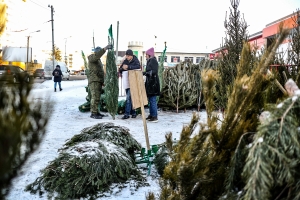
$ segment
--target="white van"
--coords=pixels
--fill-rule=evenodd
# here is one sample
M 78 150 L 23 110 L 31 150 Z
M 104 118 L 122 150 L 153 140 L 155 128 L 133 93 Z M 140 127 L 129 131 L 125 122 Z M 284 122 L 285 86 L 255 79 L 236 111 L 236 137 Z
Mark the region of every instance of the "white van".
M 51 80 L 53 76 L 52 75 L 53 70 L 54 70 L 56 66 L 56 65 L 60 65 L 60 69 L 61 69 L 63 75 L 63 79 L 69 80 L 70 76 L 69 70 L 64 62 L 60 62 L 55 60 L 54 63 L 54 69 L 53 68 L 53 61 L 51 60 L 47 60 L 45 61 L 44 70 L 44 78 L 47 79 Z

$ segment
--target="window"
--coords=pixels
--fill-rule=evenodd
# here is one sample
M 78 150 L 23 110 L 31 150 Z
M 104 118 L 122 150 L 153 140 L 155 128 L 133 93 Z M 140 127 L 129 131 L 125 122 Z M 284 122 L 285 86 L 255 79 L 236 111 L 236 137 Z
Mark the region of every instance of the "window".
M 22 68 L 18 67 L 16 68 L 18 72 L 23 73 L 24 71 Z
M 201 63 L 199 62 L 205 58 L 203 57 L 196 57 L 196 63 Z
M 161 60 L 161 56 L 158 56 L 158 60 L 160 63 Z M 165 62 L 167 62 L 167 56 L 165 56 L 164 61 Z
M 177 63 L 180 62 L 180 56 L 171 56 L 171 62 Z
M 193 57 L 185 57 L 184 59 L 185 61 L 189 61 L 193 63 Z

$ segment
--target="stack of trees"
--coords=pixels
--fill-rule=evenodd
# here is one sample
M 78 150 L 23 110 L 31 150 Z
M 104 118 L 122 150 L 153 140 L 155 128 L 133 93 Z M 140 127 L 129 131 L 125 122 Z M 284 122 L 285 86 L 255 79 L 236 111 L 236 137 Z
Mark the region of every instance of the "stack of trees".
M 27 186 L 27 190 L 36 193 L 45 190 L 49 192 L 48 196 L 55 197 L 59 199 L 64 199 L 95 198 L 101 196 L 105 192 L 111 192 L 110 186 L 114 183 L 116 183 L 115 187 L 122 188 L 124 183 L 130 178 L 137 182 L 136 186 L 138 187 L 145 184 L 145 180 L 138 170 L 134 160 L 134 152 L 140 150 L 141 146 L 130 134 L 128 128 L 117 126 L 111 123 L 100 123 L 93 126 L 85 128 L 81 132 L 70 139 L 60 151 L 59 156 L 49 164 L 46 168 L 41 171 L 43 175 Z
M 261 151 L 257 152 L 254 158 L 261 156 L 260 160 L 253 160 L 249 155 L 247 161 L 251 167 L 244 168 L 246 153 L 249 144 L 257 142 L 252 138 L 257 129 L 259 123 L 257 117 L 260 113 L 260 109 L 264 107 L 261 103 L 261 97 L 272 77 L 265 74 L 274 57 L 277 47 L 285 38 L 288 34 L 288 30 L 282 29 L 276 43 L 268 50 L 264 54 L 261 60 L 255 64 L 252 75 L 248 77 L 247 70 L 251 64 L 251 50 L 249 44 L 245 43 L 237 69 L 237 76 L 234 82 L 231 95 L 228 99 L 226 113 L 225 117 L 220 124 L 217 116 L 213 114 L 214 107 L 212 91 L 216 81 L 215 77 L 212 70 L 203 73 L 203 87 L 206 88 L 204 94 L 208 116 L 207 124 L 200 125 L 200 130 L 196 135 L 192 136 L 196 129 L 198 120 L 198 115 L 194 115 L 190 125 L 183 128 L 180 139 L 176 145 L 168 144 L 171 149 L 169 149 L 171 161 L 165 168 L 161 183 L 161 189 L 160 199 L 222 199 L 222 193 L 226 199 L 235 199 L 242 195 L 245 199 L 260 199 L 260 194 L 264 193 L 264 189 L 268 189 L 272 195 L 271 189 L 278 187 L 283 190 L 285 186 L 289 183 L 291 173 L 280 172 L 271 170 L 268 174 L 265 168 L 260 168 L 267 166 L 271 168 L 277 161 L 282 162 L 279 166 L 285 166 L 286 159 L 277 157 L 284 153 L 280 151 L 277 155 L 270 158 Z M 257 175 L 255 189 L 245 185 L 253 178 L 249 175 L 253 173 L 254 168 Z M 291 159 L 291 172 L 299 166 L 298 162 Z M 298 127 L 300 122 L 295 119 L 289 118 L 291 123 Z M 295 155 L 299 147 L 294 145 L 290 158 Z M 293 182 L 296 184 L 290 187 L 292 192 L 296 192 L 298 182 Z M 259 182 L 260 175 L 265 176 L 266 182 Z M 276 178 L 282 175 L 281 182 L 275 182 Z M 280 125 L 276 117 L 272 122 Z M 271 131 L 278 131 L 278 128 L 272 128 Z M 295 144 L 297 144 L 298 138 L 294 138 Z M 279 148 L 291 148 L 287 145 Z M 274 180 L 269 186 L 269 179 Z M 290 140 L 277 138 L 279 140 L 288 141 Z M 270 152 L 276 148 L 269 148 Z M 272 197 L 276 199 L 275 192 Z M 245 176 L 242 176 L 243 168 Z M 261 193 L 256 192 L 259 188 Z M 242 193 L 238 193 L 241 189 Z M 296 175 L 296 172 L 291 174 Z
M 166 141 L 164 150 L 159 151 L 155 162 L 159 165 L 159 172 L 162 173 L 160 199 L 278 199 L 299 199 L 300 176 L 297 170 L 300 166 L 299 159 L 300 143 L 299 130 L 300 124 L 299 115 L 300 91 L 297 86 L 292 87 L 297 91 L 287 98 L 289 87 L 283 88 L 278 80 L 279 73 L 270 73 L 269 66 L 274 63 L 277 48 L 288 36 L 289 30 L 283 28 L 281 23 L 279 32 L 272 45 L 258 56 L 256 50 L 248 44 L 245 36 L 246 22 L 238 22 L 239 14 L 238 7 L 239 1 L 233 0 L 230 20 L 225 27 L 230 29 L 229 38 L 225 40 L 226 49 L 219 61 L 216 70 L 210 69 L 201 71 L 201 81 L 208 119 L 206 124 L 198 124 L 199 116 L 195 113 L 192 118 L 191 123 L 183 128 L 180 140 L 174 145 L 170 133 L 166 135 Z M 224 108 L 225 114 L 222 119 L 212 112 L 217 108 Z M 149 194 L 147 199 L 154 199 L 153 195 Z M 287 77 L 291 77 L 293 73 L 287 73 Z M 281 93 L 276 97 L 274 93 Z M 237 53 L 235 49 L 241 49 Z
M 203 98 L 201 98 L 201 72 L 205 69 L 214 68 L 215 62 L 208 60 L 203 60 L 198 64 L 196 65 L 188 61 L 184 62 L 181 62 L 174 67 L 164 69 L 162 78 L 163 86 L 158 104 L 161 107 L 165 109 L 176 109 L 177 113 L 181 109 L 185 109 L 191 107 L 196 106 L 200 107 Z

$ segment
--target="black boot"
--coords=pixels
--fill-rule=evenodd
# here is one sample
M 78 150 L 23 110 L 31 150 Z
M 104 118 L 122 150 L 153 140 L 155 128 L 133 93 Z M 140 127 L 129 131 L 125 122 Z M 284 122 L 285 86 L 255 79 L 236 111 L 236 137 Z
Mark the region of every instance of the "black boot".
M 62 91 L 62 88 L 60 88 L 60 91 Z
M 55 87 L 54 92 L 56 92 L 56 88 Z
M 100 113 L 98 114 L 102 117 L 105 117 L 106 115 Z
M 102 116 L 98 113 L 92 113 L 90 117 L 96 119 L 102 119 Z

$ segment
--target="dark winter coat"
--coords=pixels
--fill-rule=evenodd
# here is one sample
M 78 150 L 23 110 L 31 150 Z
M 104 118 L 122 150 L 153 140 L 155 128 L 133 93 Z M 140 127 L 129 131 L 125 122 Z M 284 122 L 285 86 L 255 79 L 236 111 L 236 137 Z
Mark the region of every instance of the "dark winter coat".
M 145 72 L 142 73 L 145 75 L 146 75 L 146 79 L 145 86 L 147 96 L 159 96 L 160 94 L 160 86 L 158 74 L 158 63 L 156 57 L 151 57 L 151 58 L 147 60 L 147 63 Z
M 52 74 L 54 77 L 54 82 L 61 82 L 62 78 L 62 74 L 63 75 L 60 69 L 55 69 Z
M 124 71 L 122 67 L 123 67 L 124 63 L 126 65 L 128 65 L 128 69 L 126 70 L 129 70 L 140 69 L 141 65 L 140 67 L 140 63 L 138 59 L 135 55 L 133 55 L 133 59 L 130 61 L 129 61 L 126 59 L 124 60 L 119 69 L 119 72 L 122 73 Z
M 88 79 L 88 83 L 94 82 L 98 82 L 102 85 L 104 82 L 104 72 L 103 65 L 100 58 L 102 57 L 102 56 L 106 51 L 104 48 L 99 51 L 88 56 L 88 66 L 89 72 Z

